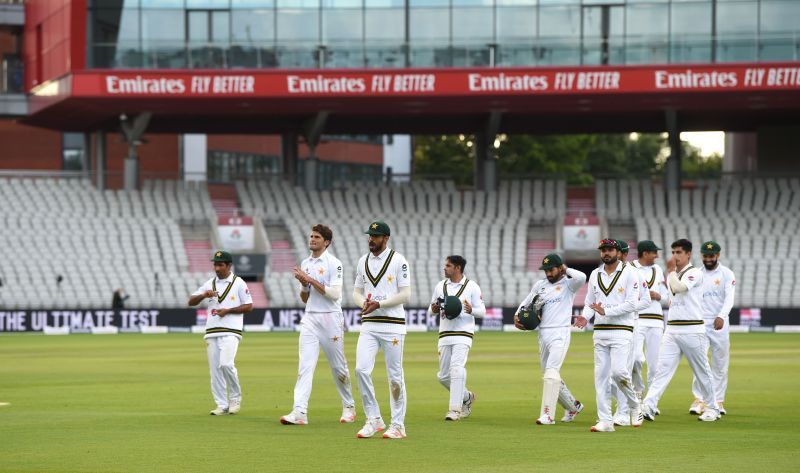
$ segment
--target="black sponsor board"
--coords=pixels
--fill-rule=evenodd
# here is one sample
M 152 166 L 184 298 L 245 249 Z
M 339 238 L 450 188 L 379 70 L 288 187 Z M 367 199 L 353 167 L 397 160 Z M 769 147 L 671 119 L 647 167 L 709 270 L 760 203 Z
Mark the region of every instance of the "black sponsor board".
M 45 326 L 57 328 L 69 327 L 72 332 L 89 332 L 92 328 L 114 326 L 124 331 L 137 330 L 144 326 L 188 327 L 205 324 L 207 309 L 139 309 L 113 310 L 102 309 L 88 310 L 69 309 L 57 310 L 0 310 L 0 332 L 14 332 L 43 331 Z M 800 325 L 800 308 L 778 308 L 742 309 L 734 308 L 730 314 L 730 325 L 740 325 L 740 312 L 744 315 L 741 324 L 753 326 Z M 266 309 L 256 309 L 245 315 L 244 323 L 269 327 L 273 330 L 294 330 L 305 310 L 298 308 L 270 308 Z M 501 330 L 504 324 L 512 324 L 516 307 L 487 309 L 487 318 L 475 320 L 482 330 Z M 407 324 L 434 330 L 439 326 L 438 316 L 429 316 L 426 308 L 406 308 Z M 360 326 L 359 309 L 348 308 L 343 310 L 345 327 Z M 580 309 L 576 308 L 574 314 L 580 314 Z

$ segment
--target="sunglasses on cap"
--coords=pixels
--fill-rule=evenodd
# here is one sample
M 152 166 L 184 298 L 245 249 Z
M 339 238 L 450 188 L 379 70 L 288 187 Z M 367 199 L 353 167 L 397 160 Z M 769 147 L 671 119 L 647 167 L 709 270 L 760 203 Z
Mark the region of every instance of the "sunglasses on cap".
M 600 241 L 600 243 L 597 249 L 610 248 L 620 250 L 620 248 L 619 244 L 616 240 L 612 239 L 604 239 Z

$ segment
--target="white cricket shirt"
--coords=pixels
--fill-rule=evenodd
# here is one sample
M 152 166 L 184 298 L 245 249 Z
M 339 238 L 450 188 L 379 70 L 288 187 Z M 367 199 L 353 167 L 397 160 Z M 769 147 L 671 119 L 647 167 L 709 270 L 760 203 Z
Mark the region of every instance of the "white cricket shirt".
M 727 320 L 734 303 L 735 289 L 736 282 L 734 273 L 728 268 L 718 263 L 716 268 L 710 271 L 703 267 L 702 272 L 703 276 L 702 291 L 702 297 L 703 317 L 705 321 L 712 321 L 718 317 Z
M 705 333 L 704 323 L 703 322 L 702 293 L 703 275 L 701 270 L 690 263 L 681 272 L 677 273 L 678 279 L 687 286 L 688 291 L 680 293 L 672 293 L 671 303 L 669 313 L 669 319 L 667 325 L 667 331 L 675 333 Z
M 310 256 L 302 261 L 300 267 L 306 274 L 327 288 L 332 287 L 341 287 L 343 284 L 343 267 L 340 260 L 326 250 L 317 258 Z M 309 285 L 305 290 L 309 292 L 309 296 L 306 305 L 306 312 L 311 313 L 322 313 L 341 312 L 341 295 L 337 300 L 332 300 L 320 293 L 314 287 Z
M 370 252 L 360 258 L 356 268 L 355 288 L 362 288 L 366 299 L 380 302 L 399 293 L 400 288 L 411 286 L 411 275 L 409 266 L 404 256 L 387 247 L 382 253 L 376 256 Z M 368 332 L 406 334 L 406 316 L 403 304 L 387 308 L 382 307 L 367 315 L 362 317 L 361 331 Z
M 565 276 L 554 283 L 550 283 L 546 278 L 536 282 L 529 293 L 519 306 L 516 313 L 529 304 L 537 294 L 545 300 L 542 310 L 542 317 L 538 329 L 559 328 L 571 326 L 574 299 L 578 291 L 586 281 L 586 275 L 582 272 L 568 267 Z
M 589 288 L 587 294 L 583 311 L 583 316 L 588 320 L 593 316 L 595 317 L 593 338 L 598 339 L 631 339 L 633 334 L 636 308 L 639 297 L 639 277 L 631 266 L 619 261 L 614 271 L 609 276 L 602 267 L 594 269 L 588 279 Z M 590 304 L 600 302 L 606 315 L 601 315 L 590 308 Z
M 457 344 L 465 344 L 471 347 L 475 329 L 475 319 L 473 315 L 466 313 L 463 309 L 464 302 L 468 301 L 472 307 L 474 312 L 485 308 L 480 287 L 475 281 L 469 279 L 464 276 L 460 281 L 455 283 L 446 278 L 435 285 L 431 301 L 431 305 L 440 298 L 445 298 L 444 289 L 446 284 L 447 296 L 457 296 L 462 302 L 462 312 L 457 318 L 450 319 L 440 316 L 438 347 Z
M 232 273 L 227 278 L 219 279 L 215 276 L 205 283 L 191 295 L 200 295 L 209 290 L 217 291 L 218 297 L 206 298 L 208 310 L 208 316 L 206 320 L 206 332 L 204 339 L 230 335 L 234 335 L 241 339 L 244 319 L 243 314 L 230 314 L 220 317 L 216 314 L 216 309 L 228 309 L 252 303 L 252 298 L 244 280 Z

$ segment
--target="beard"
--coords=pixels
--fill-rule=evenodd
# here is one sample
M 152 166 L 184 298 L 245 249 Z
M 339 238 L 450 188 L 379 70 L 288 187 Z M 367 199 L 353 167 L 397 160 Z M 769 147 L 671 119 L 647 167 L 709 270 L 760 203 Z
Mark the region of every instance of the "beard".
M 714 261 L 716 262 L 711 263 L 703 262 L 704 265 L 706 269 L 711 270 L 715 268 L 717 266 L 718 262 Z
M 612 264 L 616 262 L 618 258 L 615 256 L 606 256 L 601 258 L 604 264 Z
M 563 271 L 559 271 L 559 273 L 558 273 L 554 276 L 553 277 L 547 276 L 548 281 L 551 283 L 555 283 L 561 279 L 565 273 Z

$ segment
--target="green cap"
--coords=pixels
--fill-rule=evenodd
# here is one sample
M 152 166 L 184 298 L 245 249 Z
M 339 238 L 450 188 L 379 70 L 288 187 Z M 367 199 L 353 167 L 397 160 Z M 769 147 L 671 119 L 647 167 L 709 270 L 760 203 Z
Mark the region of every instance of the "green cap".
M 721 251 L 721 246 L 717 242 L 713 241 L 708 241 L 703 243 L 701 249 L 701 254 L 719 254 Z
M 628 242 L 624 240 L 616 239 L 618 240 L 616 240 L 619 246 L 620 251 L 624 253 L 628 253 L 630 248 Z
M 211 261 L 215 262 L 219 262 L 232 263 L 233 261 L 232 257 L 230 253 L 225 251 L 218 251 L 216 252 L 215 252 L 212 260 Z
M 545 256 L 539 269 L 546 270 L 560 266 L 564 263 L 561 258 L 558 254 L 552 253 Z
M 380 221 L 375 221 L 371 223 L 368 229 L 365 233 L 369 235 L 376 236 L 390 236 L 390 229 L 388 225 L 384 222 Z
M 462 304 L 458 297 L 454 296 L 447 296 L 444 303 L 444 311 L 445 317 L 449 319 L 453 319 L 457 317 L 461 314 L 462 310 Z
M 646 251 L 649 252 L 655 252 L 661 250 L 653 241 L 649 240 L 643 240 L 637 243 L 637 250 L 639 254 Z

